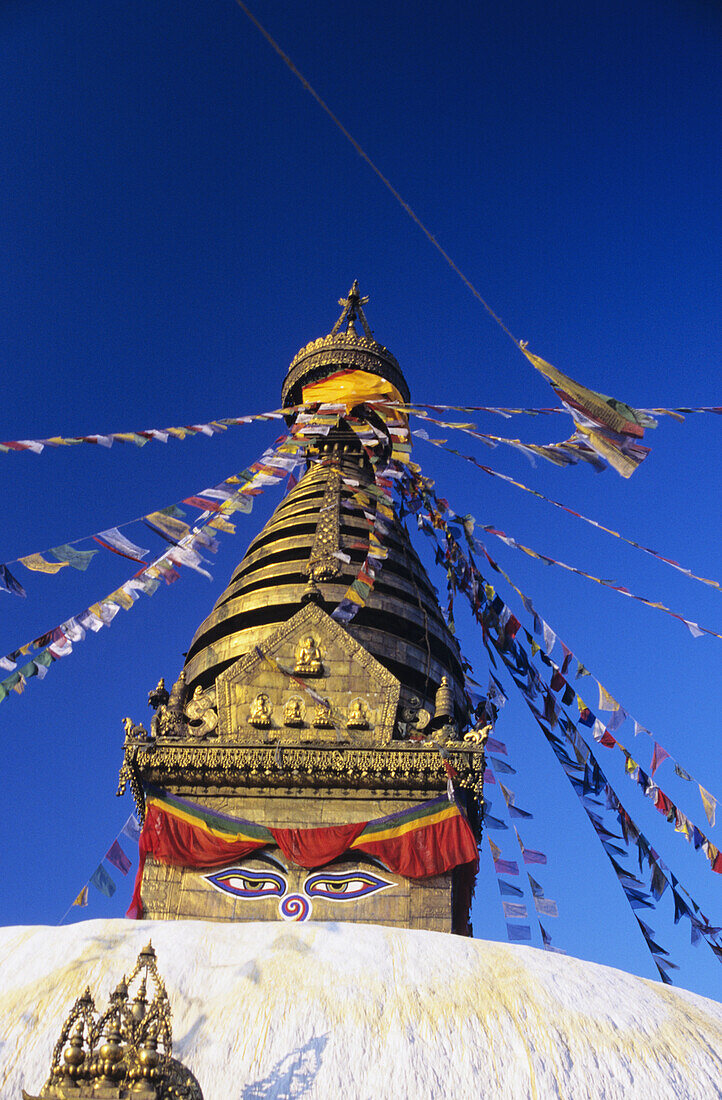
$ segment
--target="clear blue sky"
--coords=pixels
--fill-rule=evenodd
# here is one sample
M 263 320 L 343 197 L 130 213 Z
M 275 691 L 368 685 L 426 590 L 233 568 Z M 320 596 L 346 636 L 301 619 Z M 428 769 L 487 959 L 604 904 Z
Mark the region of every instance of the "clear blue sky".
M 554 397 L 230 0 L 55 0 L 6 0 L 1 13 L 0 358 L 6 378 L 0 440 L 95 433 L 198 422 L 277 407 L 283 374 L 297 347 L 328 331 L 337 316 L 336 300 L 358 276 L 376 335 L 396 353 L 417 401 L 546 406 Z M 254 0 L 254 11 L 515 333 L 542 356 L 590 386 L 640 406 L 721 405 L 719 56 L 722 22 L 717 6 L 700 2 L 506 3 L 291 4 Z M 125 714 L 147 721 L 146 695 L 161 675 L 174 680 L 191 638 L 277 496 L 267 493 L 233 538 L 223 536 L 212 585 L 194 573 L 139 604 L 0 707 L 4 754 L 0 790 L 6 822 L 0 917 L 6 923 L 56 923 L 102 857 L 132 807 L 114 798 Z M 718 696 L 722 641 L 693 638 L 674 620 L 497 545 L 491 549 L 556 630 L 624 705 L 711 791 L 722 794 Z M 205 439 L 0 456 L 5 485 L 0 560 L 9 560 L 116 525 L 187 496 L 248 465 L 274 437 L 272 426 L 257 425 Z M 582 469 L 533 468 L 516 452 L 476 450 L 481 459 L 708 576 L 722 578 L 719 539 L 721 420 L 697 415 L 650 432 L 652 454 L 630 481 Z M 539 877 L 562 914 L 548 924 L 556 943 L 573 954 L 657 977 L 633 918 L 572 791 L 521 703 L 510 703 L 497 728 L 519 773 L 509 784 L 535 819 L 524 826 L 524 841 L 550 855 Z M 722 632 L 722 597 L 586 526 L 419 443 L 415 457 L 456 507 L 540 550 L 630 587 Z M 104 596 L 133 571 L 122 559 L 99 553 L 86 573 L 32 574 L 17 566 L 29 598 L 1 595 L 0 650 L 5 654 Z M 628 809 L 711 917 L 722 918 L 722 883 L 621 774 L 617 755 L 599 750 Z M 667 897 L 648 921 L 682 967 L 679 983 L 719 998 L 722 970 L 705 945 L 689 949 L 687 922 L 674 929 Z M 473 910 L 477 936 L 504 938 L 497 888 L 486 857 Z M 486 419 L 483 429 L 545 443 L 569 434 L 565 419 Z M 666 764 L 657 778 L 693 820 L 705 824 L 699 797 Z M 486 662 L 475 632 L 461 619 L 460 638 L 482 681 Z M 111 903 L 93 896 L 87 915 L 120 915 L 131 891 L 125 882 Z M 650 753 L 625 726 L 619 734 L 647 767 Z M 152 535 L 137 527 L 129 536 L 156 550 Z

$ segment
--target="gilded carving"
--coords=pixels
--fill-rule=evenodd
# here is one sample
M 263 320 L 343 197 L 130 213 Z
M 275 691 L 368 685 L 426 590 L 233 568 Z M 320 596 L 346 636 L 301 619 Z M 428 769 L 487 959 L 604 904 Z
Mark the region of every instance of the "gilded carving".
M 256 728 L 261 729 L 266 729 L 271 727 L 272 721 L 272 708 L 268 696 L 264 693 L 259 693 L 252 702 L 249 717 L 250 724 Z
M 283 720 L 285 726 L 296 728 L 300 728 L 304 726 L 305 705 L 299 696 L 293 696 L 285 703 Z
M 218 716 L 216 710 L 216 696 L 214 687 L 205 692 L 199 684 L 195 689 L 192 697 L 185 707 L 184 715 L 188 720 L 188 734 L 197 739 L 203 739 L 215 730 L 218 724 Z
M 317 704 L 314 709 L 313 724 L 314 728 L 319 729 L 331 729 L 335 728 L 332 712 L 329 706 L 321 704 Z
M 364 730 L 369 728 L 369 721 L 368 710 L 364 701 L 360 697 L 353 700 L 349 708 L 346 725 L 350 729 L 355 729 Z
M 219 721 L 218 741 L 229 745 L 260 740 L 261 730 L 269 728 L 250 721 L 251 709 L 258 694 L 266 694 L 274 715 L 283 715 L 291 691 L 304 701 L 309 724 L 313 725 L 314 708 L 319 704 L 330 710 L 332 721 L 314 727 L 335 740 L 339 733 L 349 740 L 363 736 L 363 727 L 347 726 L 348 709 L 355 698 L 364 697 L 368 719 L 368 740 L 388 744 L 393 735 L 400 691 L 399 681 L 340 625 L 317 606 L 308 603 L 290 619 L 220 674 L 216 682 Z M 283 721 L 278 732 L 284 746 L 293 742 L 293 729 L 299 727 Z M 317 671 L 320 667 L 324 676 L 321 687 Z
M 306 677 L 318 677 L 322 675 L 323 669 L 320 650 L 314 638 L 309 635 L 304 637 L 297 647 L 294 674 Z

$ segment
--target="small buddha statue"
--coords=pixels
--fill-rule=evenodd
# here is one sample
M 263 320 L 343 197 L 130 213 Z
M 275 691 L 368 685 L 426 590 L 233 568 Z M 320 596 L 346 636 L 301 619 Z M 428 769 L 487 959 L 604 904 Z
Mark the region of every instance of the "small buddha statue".
M 349 707 L 346 724 L 348 729 L 355 729 L 364 730 L 369 728 L 369 722 L 367 710 L 364 701 L 360 698 L 356 698 Z
M 314 711 L 313 726 L 318 729 L 334 729 L 334 724 L 330 707 L 318 703 Z
M 302 701 L 298 696 L 293 696 L 285 703 L 283 720 L 285 726 L 299 728 L 304 725 L 304 706 Z
M 322 675 L 323 670 L 320 651 L 313 637 L 308 635 L 300 643 L 297 649 L 294 673 L 305 677 L 317 677 Z
M 271 726 L 272 714 L 272 708 L 268 696 L 264 693 L 260 693 L 252 702 L 250 711 L 249 720 L 250 724 L 256 728 L 268 728 Z

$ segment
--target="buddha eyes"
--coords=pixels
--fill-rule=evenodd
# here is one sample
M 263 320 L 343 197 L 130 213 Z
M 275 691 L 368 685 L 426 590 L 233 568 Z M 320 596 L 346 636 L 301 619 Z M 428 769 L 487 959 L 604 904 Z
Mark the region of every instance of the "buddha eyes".
M 350 900 L 368 896 L 393 884 L 369 872 L 356 870 L 344 872 L 322 872 L 309 876 L 304 885 L 304 890 L 309 897 L 324 898 L 330 900 Z
M 287 887 L 285 879 L 281 876 L 268 871 L 258 871 L 242 868 L 230 868 L 204 877 L 213 885 L 224 892 L 243 898 L 282 896 L 285 892 Z
M 365 897 L 394 884 L 372 873 L 357 869 L 337 872 L 327 871 L 308 875 L 301 888 L 307 897 L 332 901 L 350 901 Z M 288 891 L 288 882 L 284 876 L 270 871 L 232 867 L 204 876 L 215 888 L 235 897 L 244 899 L 274 897 L 282 898 Z

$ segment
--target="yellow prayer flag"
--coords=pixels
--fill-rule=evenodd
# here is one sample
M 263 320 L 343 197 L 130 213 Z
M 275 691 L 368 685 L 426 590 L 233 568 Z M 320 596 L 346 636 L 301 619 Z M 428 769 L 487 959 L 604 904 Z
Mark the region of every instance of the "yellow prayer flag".
M 717 800 L 706 790 L 700 784 L 699 789 L 705 812 L 710 825 L 714 827 L 715 823 L 716 815 Z
M 67 566 L 69 562 L 52 563 L 45 560 L 40 553 L 34 553 L 17 560 L 30 570 L 51 574 L 55 574 L 61 569 Z
M 491 838 L 487 838 L 488 840 L 493 859 L 496 861 L 501 857 L 501 849 L 495 844 Z
M 82 889 L 79 894 L 73 902 L 71 907 L 86 907 L 88 903 L 88 887 L 86 884 Z
M 615 711 L 619 709 L 619 704 L 607 691 L 601 683 L 598 683 L 599 693 L 599 710 Z
M 134 602 L 131 596 L 121 588 L 119 588 L 108 596 L 108 600 L 118 604 L 126 610 L 132 608 Z
M 236 534 L 236 529 L 235 525 L 227 520 L 222 515 L 217 514 L 206 526 L 232 534 Z
M 638 766 L 636 762 L 630 756 L 626 756 L 625 769 L 630 775 Z
M 318 402 L 325 403 L 342 403 L 349 409 L 366 401 L 381 401 L 386 400 L 403 404 L 403 398 L 397 389 L 385 379 L 365 371 L 355 370 L 343 370 L 327 378 L 303 388 L 303 404 Z

